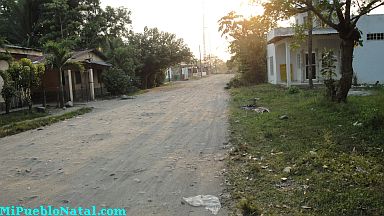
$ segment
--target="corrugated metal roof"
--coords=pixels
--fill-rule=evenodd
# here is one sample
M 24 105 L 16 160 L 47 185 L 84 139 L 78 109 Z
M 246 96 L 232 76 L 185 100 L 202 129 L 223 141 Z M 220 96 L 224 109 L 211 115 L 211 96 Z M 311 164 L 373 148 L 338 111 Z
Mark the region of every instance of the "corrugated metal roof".
M 32 51 L 41 52 L 42 52 L 42 51 L 38 49 L 32 48 L 23 47 L 19 46 L 6 44 L 6 45 L 3 46 L 6 48 L 19 49 Z

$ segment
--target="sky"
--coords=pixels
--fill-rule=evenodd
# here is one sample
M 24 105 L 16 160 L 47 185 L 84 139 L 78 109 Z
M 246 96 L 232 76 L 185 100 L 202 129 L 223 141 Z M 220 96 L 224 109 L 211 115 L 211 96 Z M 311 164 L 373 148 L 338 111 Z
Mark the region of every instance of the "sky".
M 203 29 L 205 29 L 205 45 L 206 55 L 212 55 L 217 56 L 223 60 L 227 60 L 231 57 L 228 51 L 228 41 L 222 37 L 218 30 L 218 20 L 230 12 L 234 11 L 247 17 L 261 13 L 262 8 L 249 4 L 249 0 L 101 0 L 102 7 L 108 6 L 116 7 L 123 6 L 129 9 L 132 13 L 131 19 L 134 32 L 142 32 L 145 26 L 152 28 L 156 27 L 160 30 L 176 34 L 177 38 L 183 38 L 185 42 L 194 54 L 196 58 L 199 58 L 199 47 L 200 45 L 201 55 L 204 56 L 203 33 Z M 384 13 L 384 8 L 382 7 L 373 13 Z M 287 21 L 284 25 L 289 25 Z
M 247 16 L 261 12 L 256 7 L 249 4 L 249 0 L 160 0 L 101 0 L 102 7 L 108 6 L 116 7 L 123 6 L 129 9 L 132 13 L 132 25 L 134 32 L 142 32 L 145 26 L 152 28 L 156 27 L 160 30 L 176 34 L 177 38 L 182 38 L 194 54 L 196 58 L 199 58 L 199 45 L 203 57 L 204 54 L 203 37 L 203 26 L 205 26 L 205 39 L 206 54 L 216 55 L 223 60 L 229 59 L 230 55 L 227 51 L 228 43 L 221 35 L 218 31 L 218 20 L 227 14 L 231 11 L 235 11 L 239 13 Z

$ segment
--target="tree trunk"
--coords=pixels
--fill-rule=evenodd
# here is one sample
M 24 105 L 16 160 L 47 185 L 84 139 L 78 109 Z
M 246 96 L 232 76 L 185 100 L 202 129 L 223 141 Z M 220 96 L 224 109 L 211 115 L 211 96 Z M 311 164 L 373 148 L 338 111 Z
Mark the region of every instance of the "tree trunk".
M 142 84 L 142 88 L 145 89 L 149 88 L 148 87 L 148 77 L 150 77 L 146 74 L 144 74 L 142 82 L 144 82 Z
M 26 93 L 27 97 L 26 95 L 28 102 L 28 106 L 30 114 L 32 111 L 32 94 L 31 96 L 32 92 L 32 81 L 34 77 L 33 73 L 32 72 L 31 70 L 30 72 L 30 76 L 28 89 L 26 89 Z
M 308 69 L 309 87 L 311 89 L 313 89 L 313 82 L 312 78 L 314 71 L 312 71 L 312 64 L 313 64 L 312 60 L 312 56 L 313 34 L 313 25 L 312 12 L 310 11 L 308 11 L 308 24 L 307 22 L 308 28 L 308 42 L 307 40 L 308 46 L 308 65 L 309 65 Z
M 43 74 L 41 78 L 41 85 L 42 83 L 41 87 L 43 95 L 43 99 L 42 103 L 43 107 L 46 107 L 47 103 L 46 97 L 45 82 L 45 74 Z
M 347 39 L 343 39 L 341 43 L 341 78 L 339 82 L 339 86 L 338 91 L 336 96 L 338 102 L 346 102 L 348 93 L 352 83 L 353 73 L 353 68 L 352 64 L 353 60 L 354 40 L 353 38 L 349 38 Z
M 45 86 L 43 89 L 43 105 L 42 103 L 43 107 L 45 107 L 47 106 L 46 93 Z
M 64 90 L 63 83 L 62 74 L 62 70 L 60 67 L 59 72 L 59 96 L 60 108 L 63 108 L 65 103 L 64 100 Z
M 10 100 L 5 100 L 5 102 L 6 114 L 9 114 L 10 112 Z
M 28 96 L 28 104 L 29 112 L 31 113 L 32 112 L 33 104 L 32 103 L 31 92 L 26 93 L 28 94 L 27 98 Z

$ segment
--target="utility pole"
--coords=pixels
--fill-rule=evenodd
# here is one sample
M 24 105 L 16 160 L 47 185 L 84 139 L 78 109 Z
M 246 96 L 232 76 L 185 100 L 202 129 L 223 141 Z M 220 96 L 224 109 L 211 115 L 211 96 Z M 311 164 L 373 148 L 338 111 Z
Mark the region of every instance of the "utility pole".
M 201 77 L 203 77 L 202 64 L 201 53 L 201 49 L 199 44 L 199 48 L 200 62 L 200 69 Z
M 206 58 L 206 39 L 205 28 L 206 30 L 205 23 L 205 15 L 203 10 L 203 58 L 205 62 Z
M 202 4 L 203 20 L 203 54 L 204 68 L 205 68 L 207 60 L 206 45 L 206 34 L 205 30 L 206 32 L 205 19 L 205 0 L 203 0 Z M 207 73 L 208 76 L 208 71 L 206 71 Z

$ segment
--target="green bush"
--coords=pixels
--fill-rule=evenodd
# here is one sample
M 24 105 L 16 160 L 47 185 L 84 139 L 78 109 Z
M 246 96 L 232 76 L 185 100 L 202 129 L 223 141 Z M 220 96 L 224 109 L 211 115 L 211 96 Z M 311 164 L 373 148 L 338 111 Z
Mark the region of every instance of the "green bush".
M 379 112 L 379 109 L 370 107 L 363 107 L 361 112 L 361 116 L 360 117 L 363 124 L 364 125 L 369 128 L 371 128 L 375 130 L 378 130 L 384 128 L 384 117 L 383 113 Z
M 103 76 L 103 81 L 105 85 L 108 90 L 112 95 L 116 95 L 128 93 L 129 90 L 132 89 L 132 84 L 130 76 L 126 75 L 122 70 L 114 68 L 113 68 L 104 73 Z
M 294 86 L 290 86 L 288 89 L 288 93 L 291 94 L 296 94 L 300 92 L 300 89 L 298 87 Z
M 244 86 L 248 86 L 252 84 L 247 80 L 245 79 L 244 78 L 242 75 L 238 75 L 236 76 L 230 80 L 229 84 L 228 82 L 226 87 L 227 89 L 234 88 L 238 88 Z

